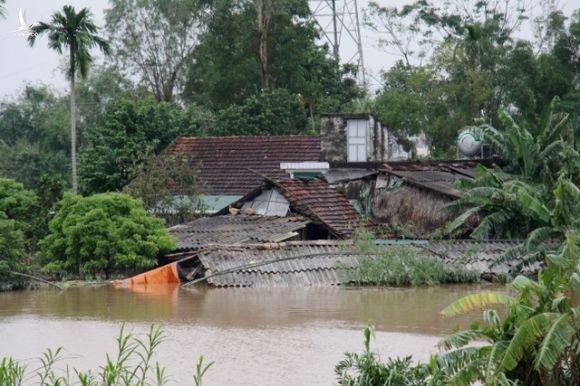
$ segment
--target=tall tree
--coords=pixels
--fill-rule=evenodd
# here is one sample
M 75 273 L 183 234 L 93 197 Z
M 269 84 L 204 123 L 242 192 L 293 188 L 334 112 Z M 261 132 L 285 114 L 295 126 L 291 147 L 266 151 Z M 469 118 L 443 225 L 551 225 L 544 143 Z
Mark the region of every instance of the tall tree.
M 151 156 L 159 153 L 176 137 L 182 135 L 199 135 L 203 133 L 207 122 L 212 121 L 212 115 L 192 104 L 186 109 L 172 103 L 158 102 L 152 97 L 139 99 L 120 97 L 110 101 L 96 123 L 87 130 L 86 145 L 80 152 L 80 189 L 83 194 L 120 190 L 139 173 L 143 163 Z
M 4 3 L 5 5 L 5 0 L 0 0 L 0 18 L 4 18 L 5 16 L 5 8 Z
M 105 10 L 106 20 L 106 27 L 113 45 L 118 66 L 129 75 L 137 75 L 153 93 L 158 101 L 172 102 L 185 77 L 186 64 L 191 60 L 194 48 L 197 46 L 201 15 L 207 0 L 111 0 L 111 9 Z
M 50 23 L 40 22 L 31 27 L 32 31 L 28 38 L 30 46 L 34 46 L 37 36 L 48 34 L 49 47 L 61 54 L 68 48 L 69 62 L 67 72 L 70 82 L 71 150 L 72 182 L 73 193 L 77 194 L 78 184 L 76 149 L 77 138 L 76 127 L 75 78 L 77 74 L 83 79 L 87 77 L 89 67 L 93 60 L 90 52 L 91 48 L 96 47 L 106 54 L 110 51 L 109 45 L 103 38 L 98 35 L 98 27 L 93 23 L 91 13 L 88 8 L 83 8 L 77 13 L 73 6 L 65 5 L 62 12 L 57 12 L 53 15 Z
M 205 22 L 204 32 L 200 36 L 200 42 L 195 50 L 193 60 L 189 62 L 187 80 L 184 90 L 184 98 L 217 110 L 227 108 L 233 104 L 243 104 L 266 87 L 270 90 L 285 89 L 293 94 L 302 96 L 307 106 L 323 106 L 323 98 L 331 97 L 340 103 L 349 102 L 360 95 L 360 90 L 350 80 L 350 73 L 341 70 L 328 51 L 328 47 L 317 45 L 318 32 L 311 20 L 307 0 L 276 1 L 268 0 L 215 0 Z M 262 16 L 258 16 L 257 5 L 263 10 Z M 265 24 L 258 21 L 269 19 L 267 31 Z
M 261 85 L 263 90 L 268 89 L 268 55 L 267 51 L 269 26 L 272 18 L 272 12 L 273 10 L 271 1 L 265 0 L 254 0 L 257 18 L 259 54 L 258 54 L 260 62 L 261 72 Z
M 68 98 L 56 96 L 47 86 L 26 86 L 17 98 L 12 100 L 8 99 L 0 102 L 0 175 L 4 177 L 13 178 L 22 183 L 29 189 L 35 188 L 42 175 L 58 176 L 64 180 L 69 181 L 70 169 L 70 131 L 67 127 L 69 120 Z

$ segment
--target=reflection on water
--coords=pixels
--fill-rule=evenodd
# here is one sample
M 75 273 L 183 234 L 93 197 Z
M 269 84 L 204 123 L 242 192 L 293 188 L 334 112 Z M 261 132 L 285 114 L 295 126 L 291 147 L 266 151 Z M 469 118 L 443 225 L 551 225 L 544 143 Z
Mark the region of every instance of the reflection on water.
M 104 353 L 114 351 L 114 337 L 123 321 L 137 332 L 144 332 L 150 323 L 163 324 L 169 341 L 161 348 L 159 360 L 168 367 L 177 384 L 190 384 L 194 361 L 202 354 L 217 363 L 208 375 L 208 385 L 270 385 L 305 385 L 332 384 L 334 365 L 346 350 L 360 351 L 362 346 L 361 329 L 369 320 L 377 327 L 376 349 L 385 356 L 414 354 L 419 358 L 426 359 L 441 335 L 448 333 L 458 324 L 466 326 L 471 317 L 448 320 L 439 315 L 440 310 L 457 298 L 477 290 L 502 288 L 487 286 L 451 286 L 417 289 L 366 289 L 320 288 L 254 289 L 246 288 L 212 289 L 200 287 L 185 290 L 174 286 L 152 286 L 130 289 L 116 289 L 110 285 L 61 291 L 47 290 L 0 293 L 0 356 L 9 355 L 23 359 L 37 355 L 47 347 L 64 346 L 70 355 L 81 355 L 71 363 L 80 368 L 95 367 L 101 364 Z

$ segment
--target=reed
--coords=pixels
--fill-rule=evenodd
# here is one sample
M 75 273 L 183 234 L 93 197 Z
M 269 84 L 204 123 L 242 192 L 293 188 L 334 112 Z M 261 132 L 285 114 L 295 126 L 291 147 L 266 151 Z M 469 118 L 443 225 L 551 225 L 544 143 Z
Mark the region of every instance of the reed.
M 47 349 L 37 361 L 35 367 L 30 364 L 24 365 L 9 357 L 0 359 L 0 386 L 8 386 L 36 385 L 41 386 L 70 386 L 74 385 L 89 386 L 162 386 L 169 384 L 169 378 L 164 367 L 155 360 L 155 354 L 158 348 L 165 340 L 165 334 L 159 326 L 151 325 L 145 338 L 141 339 L 125 331 L 124 324 L 116 338 L 117 346 L 117 352 L 113 356 L 106 354 L 105 363 L 95 370 L 80 371 L 65 364 L 64 369 L 61 365 L 64 360 L 62 348 L 53 349 Z M 198 361 L 193 379 L 196 386 L 201 386 L 203 377 L 214 362 L 204 365 L 204 360 L 202 355 Z

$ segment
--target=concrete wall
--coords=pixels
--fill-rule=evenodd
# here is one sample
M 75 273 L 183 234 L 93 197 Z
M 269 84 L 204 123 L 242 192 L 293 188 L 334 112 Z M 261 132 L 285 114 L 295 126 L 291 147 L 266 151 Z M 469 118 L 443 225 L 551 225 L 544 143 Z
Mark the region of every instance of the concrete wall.
M 386 126 L 383 125 L 371 115 L 367 113 L 359 113 L 355 114 L 322 114 L 321 119 L 320 131 L 321 139 L 321 160 L 329 162 L 348 162 L 347 133 L 347 121 L 351 119 L 362 119 L 369 121 L 366 141 L 367 147 L 367 158 L 364 162 L 382 162 L 392 160 L 401 160 L 408 159 L 409 155 L 389 132 Z

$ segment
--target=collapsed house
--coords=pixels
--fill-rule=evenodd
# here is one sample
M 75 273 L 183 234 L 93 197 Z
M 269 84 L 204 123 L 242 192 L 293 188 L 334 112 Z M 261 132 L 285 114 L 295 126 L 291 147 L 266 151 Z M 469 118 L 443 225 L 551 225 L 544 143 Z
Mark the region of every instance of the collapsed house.
M 398 138 L 370 114 L 328 114 L 321 117 L 321 136 L 282 136 L 184 137 L 178 138 L 166 149 L 165 154 L 176 155 L 186 154 L 192 166 L 198 168 L 208 217 L 172 227 L 168 230 L 177 239 L 177 249 L 162 260 L 168 265 L 130 279 L 124 283 L 187 282 L 202 280 L 214 286 L 249 286 L 338 285 L 344 282 L 345 272 L 357 268 L 361 257 L 351 240 L 357 228 L 371 228 L 379 238 L 399 237 L 415 239 L 407 243 L 420 251 L 432 253 L 451 263 L 458 263 L 490 276 L 506 273 L 513 267 L 509 264 L 493 266 L 494 259 L 520 243 L 516 241 L 429 241 L 445 223 L 457 214 L 442 211 L 442 207 L 464 194 L 456 186 L 457 180 L 474 178 L 477 164 L 492 165 L 492 160 L 409 161 L 414 144 Z M 384 245 L 399 244 L 400 240 L 379 240 Z
M 347 284 L 352 271 L 356 270 L 363 259 L 374 258 L 373 254 L 363 253 L 358 250 L 353 240 L 315 240 L 313 241 L 289 241 L 277 243 L 261 242 L 257 243 L 225 244 L 206 245 L 202 248 L 188 248 L 186 244 L 180 244 L 178 248 L 180 252 L 167 256 L 167 263 L 159 268 L 116 283 L 121 286 L 129 286 L 137 284 L 157 284 L 176 283 L 188 285 L 198 283 L 218 287 L 284 287 L 301 286 L 324 287 Z M 390 248 L 397 248 L 402 245 L 416 249 L 420 253 L 428 253 L 439 257 L 445 262 L 452 264 L 460 264 L 467 269 L 477 272 L 484 278 L 492 279 L 499 276 L 508 275 L 523 261 L 523 257 L 499 264 L 495 263 L 497 258 L 509 250 L 521 244 L 522 240 L 458 240 L 436 241 L 406 240 L 376 240 L 384 254 Z
M 379 165 L 366 164 L 351 168 L 345 167 L 329 169 L 322 174 L 324 179 L 336 189 L 343 192 L 359 212 L 376 224 L 384 225 L 387 232 L 397 237 L 426 239 L 437 236 L 442 226 L 455 217 L 456 213 L 443 210 L 444 206 L 462 196 L 464 192 L 454 187 L 459 179 L 473 179 L 475 175 L 475 168 L 480 164 L 487 166 L 492 165 L 493 160 L 455 160 L 453 161 L 414 161 L 386 162 Z

